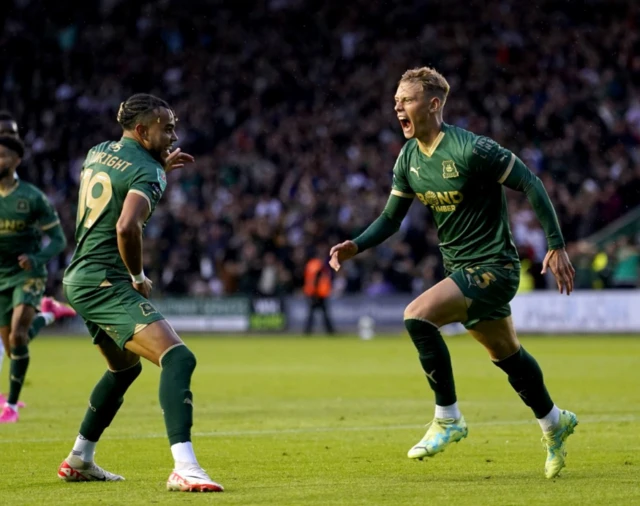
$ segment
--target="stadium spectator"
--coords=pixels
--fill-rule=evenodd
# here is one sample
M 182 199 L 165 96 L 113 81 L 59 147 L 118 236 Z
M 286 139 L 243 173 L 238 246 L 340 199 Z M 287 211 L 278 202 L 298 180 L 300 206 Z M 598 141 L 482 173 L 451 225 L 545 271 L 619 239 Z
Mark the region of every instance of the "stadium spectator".
M 120 135 L 101 116 L 114 116 L 121 100 L 136 91 L 154 92 L 176 104 L 183 149 L 196 155 L 196 166 L 171 175 L 167 194 L 147 229 L 145 268 L 160 293 L 203 295 L 240 292 L 287 293 L 302 291 L 305 263 L 318 237 L 330 243 L 361 231 L 382 209 L 393 164 L 403 142 L 390 99 L 403 69 L 431 64 L 450 78 L 454 90 L 445 121 L 485 134 L 510 147 L 540 176 L 557 207 L 566 241 L 581 241 L 637 205 L 640 192 L 640 7 L 633 1 L 562 2 L 543 0 L 535 4 L 500 0 L 464 2 L 414 0 L 393 4 L 366 1 L 256 0 L 249 4 L 208 0 L 190 3 L 189 10 L 179 0 L 107 0 L 79 4 L 70 0 L 9 0 L 0 35 L 0 106 L 15 114 L 29 149 L 20 177 L 39 185 L 56 205 L 70 244 L 64 258 L 52 264 L 49 291 L 58 288 L 64 261 L 72 253 L 76 195 L 83 154 L 99 140 Z M 421 272 L 428 284 L 439 278 L 442 266 L 433 262 L 437 240 L 421 206 L 415 203 L 396 240 L 360 257 L 337 282 L 344 291 L 395 292 L 424 290 L 410 282 Z M 535 273 L 544 246 L 524 200 L 509 193 L 516 242 L 531 262 L 536 287 L 545 284 Z
M 322 315 L 326 334 L 334 334 L 334 328 L 329 309 L 327 305 L 327 300 L 331 294 L 332 282 L 332 275 L 325 257 L 326 245 L 316 246 L 316 254 L 308 260 L 305 266 L 303 291 L 308 300 L 309 306 L 307 319 L 305 330 L 305 334 L 311 334 L 313 327 L 315 313 L 319 311 Z

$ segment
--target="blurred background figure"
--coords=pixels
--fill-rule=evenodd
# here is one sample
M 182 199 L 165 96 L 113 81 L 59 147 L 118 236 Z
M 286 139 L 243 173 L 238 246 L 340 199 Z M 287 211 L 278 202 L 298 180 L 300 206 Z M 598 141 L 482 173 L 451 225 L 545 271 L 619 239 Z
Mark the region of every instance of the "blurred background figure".
M 615 254 L 616 263 L 612 275 L 612 287 L 622 289 L 634 289 L 638 287 L 638 279 L 640 271 L 640 255 L 637 246 L 631 243 L 630 237 L 622 236 L 617 242 Z
M 122 98 L 141 90 L 167 97 L 176 107 L 181 148 L 197 157 L 196 165 L 170 175 L 167 193 L 146 230 L 145 270 L 154 281 L 155 296 L 217 296 L 274 292 L 286 296 L 303 294 L 306 251 L 317 240 L 333 243 L 339 237 L 355 237 L 384 207 L 393 164 L 404 142 L 389 98 L 403 70 L 428 63 L 450 78 L 453 93 L 447 105 L 447 122 L 507 144 L 540 177 L 556 205 L 567 244 L 582 242 L 637 208 L 640 198 L 640 13 L 639 2 L 592 0 L 588 3 L 542 0 L 534 5 L 510 0 L 471 2 L 439 0 L 320 2 L 297 0 L 232 2 L 201 0 L 184 9 L 182 0 L 106 0 L 98 2 L 7 0 L 0 41 L 0 107 L 11 113 L 0 117 L 0 128 L 18 126 L 27 148 L 18 176 L 39 186 L 58 209 L 69 246 L 58 262 L 51 262 L 47 291 L 59 295 L 63 266 L 72 253 L 79 175 L 87 149 L 102 139 L 120 135 L 98 117 L 114 116 Z M 335 291 L 345 295 L 390 293 L 403 295 L 423 291 L 443 274 L 433 224 L 425 208 L 414 204 L 396 239 L 357 260 L 336 282 Z M 508 191 L 515 243 L 528 257 L 534 289 L 550 288 L 538 269 L 544 241 L 523 196 Z M 585 264 L 584 288 L 608 287 L 613 279 Z M 609 257 L 609 269 L 618 260 L 615 253 Z M 34 61 L 16 54 L 38 55 Z M 603 242 L 591 247 L 600 253 Z
M 334 328 L 327 305 L 327 300 L 331 294 L 332 282 L 332 274 L 328 264 L 327 253 L 330 249 L 326 246 L 317 246 L 315 250 L 315 255 L 307 261 L 305 268 L 304 279 L 304 293 L 308 300 L 309 308 L 305 331 L 306 334 L 311 334 L 313 326 L 314 316 L 317 311 L 321 312 L 326 333 L 330 334 L 334 334 Z

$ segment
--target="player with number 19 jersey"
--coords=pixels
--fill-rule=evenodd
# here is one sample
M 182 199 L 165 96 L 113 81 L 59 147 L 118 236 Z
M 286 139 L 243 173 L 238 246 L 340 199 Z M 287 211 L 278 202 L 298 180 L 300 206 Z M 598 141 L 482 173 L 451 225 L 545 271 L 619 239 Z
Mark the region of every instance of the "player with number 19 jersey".
M 164 169 L 158 161 L 134 139 L 123 137 L 119 142 L 103 142 L 90 150 L 81 173 L 80 194 L 78 205 L 76 231 L 75 237 L 77 246 L 71 262 L 64 276 L 64 285 L 95 287 L 122 282 L 130 282 L 130 275 L 119 253 L 116 227 L 127 193 L 133 192 L 143 196 L 148 202 L 151 216 L 166 187 L 166 177 Z

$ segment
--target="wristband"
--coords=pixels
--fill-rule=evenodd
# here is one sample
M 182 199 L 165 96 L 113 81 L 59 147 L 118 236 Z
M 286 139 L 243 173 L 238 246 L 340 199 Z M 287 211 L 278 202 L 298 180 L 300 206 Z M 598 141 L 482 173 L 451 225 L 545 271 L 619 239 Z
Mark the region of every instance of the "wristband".
M 145 281 L 146 277 L 144 273 L 144 270 L 142 270 L 139 274 L 135 275 L 131 274 L 132 281 L 137 284 L 141 284 Z

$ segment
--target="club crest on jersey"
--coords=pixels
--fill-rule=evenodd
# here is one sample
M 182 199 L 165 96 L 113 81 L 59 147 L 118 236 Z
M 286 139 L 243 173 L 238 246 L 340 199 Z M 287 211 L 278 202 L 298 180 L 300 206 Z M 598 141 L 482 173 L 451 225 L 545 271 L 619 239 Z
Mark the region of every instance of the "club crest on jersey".
M 143 302 L 139 304 L 140 309 L 142 313 L 145 317 L 157 312 L 157 311 L 153 305 L 149 302 Z
M 17 212 L 24 213 L 28 213 L 29 211 L 29 203 L 27 200 L 23 199 L 19 199 L 16 204 L 16 208 Z
M 443 178 L 447 179 L 451 178 L 455 178 L 459 176 L 459 173 L 457 169 L 454 161 L 450 160 L 446 160 L 442 162 L 443 170 Z
M 162 169 L 158 168 L 157 171 L 158 179 L 162 191 L 163 193 L 167 185 L 166 172 Z

